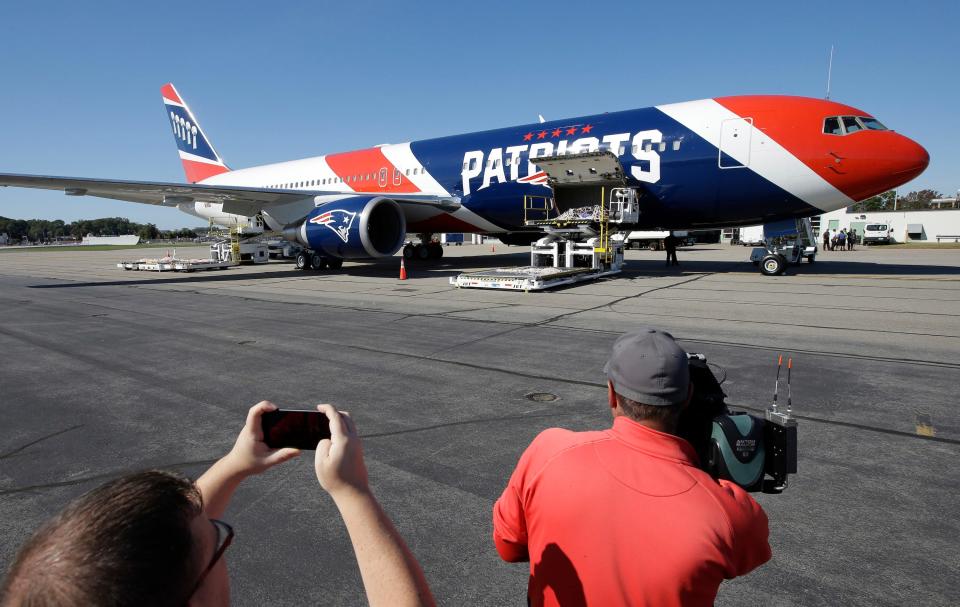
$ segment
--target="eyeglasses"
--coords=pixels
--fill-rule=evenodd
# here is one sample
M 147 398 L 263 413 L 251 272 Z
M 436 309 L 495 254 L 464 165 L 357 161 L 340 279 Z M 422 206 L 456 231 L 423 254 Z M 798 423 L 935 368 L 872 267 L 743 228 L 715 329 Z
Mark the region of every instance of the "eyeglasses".
M 200 587 L 206 577 L 220 559 L 231 544 L 234 537 L 234 531 L 231 525 L 218 519 L 209 519 L 216 530 L 217 534 L 216 549 L 209 563 L 199 577 L 187 598 L 192 597 Z

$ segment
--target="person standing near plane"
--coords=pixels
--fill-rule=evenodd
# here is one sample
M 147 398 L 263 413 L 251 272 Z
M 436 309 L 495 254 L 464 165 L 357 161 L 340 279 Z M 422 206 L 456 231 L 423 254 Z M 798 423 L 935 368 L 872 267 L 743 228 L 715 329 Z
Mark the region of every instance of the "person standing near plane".
M 668 266 L 672 265 L 677 266 L 679 265 L 677 258 L 676 251 L 678 243 L 678 239 L 674 235 L 672 231 L 670 231 L 663 241 L 666 252 L 666 265 Z
M 823 251 L 830 251 L 830 239 L 831 237 L 829 228 L 823 231 Z
M 837 245 L 842 252 L 846 249 L 846 242 L 847 236 L 844 228 L 837 234 Z
M 714 479 L 697 467 L 697 456 L 692 446 L 676 434 L 681 411 L 689 404 L 692 393 L 687 356 L 669 333 L 642 328 L 617 338 L 604 370 L 607 376 L 607 404 L 613 417 L 613 427 L 603 431 L 574 432 L 558 428 L 545 429 L 525 451 L 493 511 L 493 540 L 500 557 L 507 562 L 529 562 L 528 605 L 543 605 L 713 605 L 721 581 L 748 573 L 771 558 L 767 517 L 755 500 L 735 483 Z

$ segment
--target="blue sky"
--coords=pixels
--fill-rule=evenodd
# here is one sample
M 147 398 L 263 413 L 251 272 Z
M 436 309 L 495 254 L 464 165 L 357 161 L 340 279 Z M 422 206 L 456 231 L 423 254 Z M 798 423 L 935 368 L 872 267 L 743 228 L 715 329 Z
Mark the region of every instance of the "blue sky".
M 960 32 L 960 4 L 954 0 L 927 2 L 652 3 L 516 2 L 232 2 L 228 3 L 50 2 L 8 3 L 0 36 L 0 116 L 0 172 L 166 181 L 184 179 L 158 90 L 163 83 L 174 81 L 226 163 L 237 168 L 369 146 L 527 123 L 540 113 L 550 119 L 724 95 L 763 93 L 824 96 L 830 44 L 836 45 L 831 98 L 863 109 L 925 146 L 932 156 L 928 170 L 904 189 L 932 188 L 951 195 L 960 189 Z M 117 215 L 167 228 L 202 225 L 202 221 L 170 209 L 47 192 L 0 188 L 0 216 L 73 220 Z

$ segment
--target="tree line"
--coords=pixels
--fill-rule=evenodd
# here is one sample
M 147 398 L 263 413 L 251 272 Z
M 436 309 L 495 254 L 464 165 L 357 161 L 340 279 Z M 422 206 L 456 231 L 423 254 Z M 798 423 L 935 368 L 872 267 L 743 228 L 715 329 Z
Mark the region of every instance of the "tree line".
M 80 239 L 89 234 L 96 236 L 115 236 L 136 234 L 143 240 L 183 238 L 194 238 L 198 235 L 194 230 L 186 228 L 175 230 L 160 230 L 152 223 L 140 224 L 121 217 L 80 220 L 69 223 L 59 220 L 50 220 L 32 219 L 28 220 L 12 219 L 0 216 L 0 234 L 7 234 L 11 241 L 20 241 L 25 238 L 33 242 L 44 242 L 67 239 Z
M 944 197 L 940 192 L 929 189 L 925 189 L 917 191 L 912 191 L 904 195 L 897 195 L 896 191 L 892 190 L 876 195 L 848 207 L 848 213 L 858 213 L 872 211 L 915 210 L 930 209 L 931 200 Z

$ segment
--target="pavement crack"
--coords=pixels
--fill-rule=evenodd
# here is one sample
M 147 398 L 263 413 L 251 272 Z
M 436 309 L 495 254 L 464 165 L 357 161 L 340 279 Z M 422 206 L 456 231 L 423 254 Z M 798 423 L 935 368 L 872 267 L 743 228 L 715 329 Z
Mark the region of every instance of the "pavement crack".
M 74 430 L 83 427 L 83 424 L 79 424 L 63 429 L 41 437 L 0 455 L 0 460 L 6 459 L 32 446 Z

